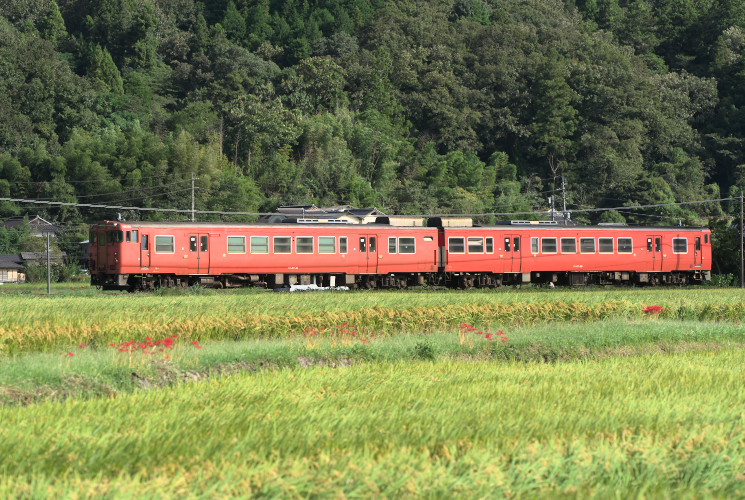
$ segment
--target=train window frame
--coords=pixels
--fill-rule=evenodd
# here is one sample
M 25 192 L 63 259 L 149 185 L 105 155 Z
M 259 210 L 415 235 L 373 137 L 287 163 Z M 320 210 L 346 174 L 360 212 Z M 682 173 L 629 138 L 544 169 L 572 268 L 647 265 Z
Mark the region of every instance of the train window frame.
M 469 254 L 481 254 L 485 253 L 484 237 L 467 237 L 467 249 Z
M 598 237 L 598 254 L 615 254 L 615 239 L 612 237 Z M 611 250 L 603 249 L 603 245 L 610 243 Z
M 131 231 L 126 231 L 126 236 L 125 238 L 126 242 L 131 242 Z
M 144 234 L 142 235 L 141 250 L 144 251 L 148 251 L 149 249 L 149 236 L 148 234 Z
M 132 230 L 132 242 L 135 243 L 139 243 L 139 230 Z
M 89 235 L 89 246 L 97 246 L 97 233 L 93 232 L 90 232 Z
M 539 254 L 540 252 L 540 239 L 537 237 L 531 237 L 531 253 L 535 254 Z
M 633 238 L 629 237 L 618 237 L 616 243 L 617 247 L 617 252 L 620 254 L 633 254 L 634 245 Z M 622 247 L 622 241 L 627 241 L 629 242 Z
M 448 254 L 466 254 L 466 241 L 465 237 L 448 237 Z M 458 243 L 459 239 L 461 250 L 454 249 L 453 243 Z
M 701 251 L 701 237 L 699 236 L 698 235 L 695 239 L 695 251 Z
M 541 254 L 558 254 L 558 237 L 541 237 Z M 547 250 L 547 245 L 552 242 L 553 244 L 553 250 Z
M 672 248 L 674 254 L 685 254 L 689 253 L 688 248 L 689 246 L 688 242 L 688 238 L 682 237 L 673 237 L 672 240 Z M 678 246 L 681 241 L 685 243 L 685 249 L 681 250 L 679 246 Z
M 191 235 L 189 239 L 190 249 L 191 252 L 197 252 L 198 246 L 198 239 L 197 235 Z
M 709 236 L 710 235 L 706 234 L 704 236 L 704 243 L 707 244 L 709 243 Z
M 486 237 L 485 240 L 485 250 L 487 254 L 493 254 L 494 252 L 494 238 L 492 237 Z
M 398 246 L 398 254 L 416 254 L 416 237 L 399 237 L 397 242 Z M 411 240 L 411 243 L 405 242 L 402 240 Z
M 348 237 L 344 236 L 343 237 L 339 237 L 339 253 L 342 254 L 347 254 L 348 252 Z
M 597 252 L 597 248 L 596 239 L 593 237 L 580 237 L 579 253 L 582 254 L 594 254 Z M 586 246 L 587 243 L 591 243 L 591 250 L 588 250 Z
M 273 253 L 282 255 L 291 254 L 292 252 L 292 236 L 274 236 L 272 241 L 273 245 Z M 278 251 L 278 240 L 282 240 L 279 245 L 282 251 Z M 285 241 L 286 239 L 286 247 L 285 245 Z
M 388 240 L 388 253 L 391 254 L 396 254 L 398 253 L 398 249 L 397 238 L 395 237 L 389 237 Z
M 175 254 L 175 237 L 172 235 L 155 235 L 154 241 L 155 241 L 154 249 L 156 254 Z M 170 248 L 170 251 L 164 250 L 159 250 L 159 247 L 164 247 L 162 246 L 166 246 L 166 248 Z M 167 239 L 170 243 L 169 245 L 165 245 L 163 239 Z M 159 243 L 159 238 L 161 240 Z
M 561 237 L 560 242 L 561 254 L 577 254 L 577 241 L 575 237 Z M 565 243 L 568 244 L 565 248 Z
M 255 236 L 250 236 L 250 254 L 269 254 L 269 236 Z
M 307 255 L 314 254 L 314 250 L 315 238 L 312 236 L 295 236 L 295 253 L 300 254 Z M 301 244 L 301 239 L 303 241 Z
M 207 235 L 201 235 L 200 238 L 200 251 L 203 252 L 208 252 L 209 250 L 209 236 Z
M 229 235 L 226 237 L 227 251 L 228 254 L 246 254 L 246 237 L 239 235 Z M 233 248 L 231 251 L 231 247 Z
M 336 236 L 318 236 L 318 254 L 336 254 Z M 330 247 L 331 251 L 328 251 L 329 247 L 329 238 L 331 243 Z

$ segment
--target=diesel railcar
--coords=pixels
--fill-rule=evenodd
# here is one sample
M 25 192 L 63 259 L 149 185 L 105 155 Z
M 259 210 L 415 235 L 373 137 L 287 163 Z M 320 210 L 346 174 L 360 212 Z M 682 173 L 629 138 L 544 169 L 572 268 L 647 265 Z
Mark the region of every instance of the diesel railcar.
M 515 222 L 489 226 L 445 227 L 436 218 L 432 227 L 405 227 L 386 224 L 267 224 L 126 222 L 104 221 L 90 227 L 90 260 L 91 284 L 107 290 L 146 290 L 162 287 L 201 285 L 219 288 L 246 286 L 279 288 L 297 285 L 316 285 L 325 287 L 400 288 L 428 284 L 464 288 L 539 283 L 563 285 L 605 284 L 689 284 L 711 279 L 711 232 L 705 228 L 671 227 L 573 226 Z

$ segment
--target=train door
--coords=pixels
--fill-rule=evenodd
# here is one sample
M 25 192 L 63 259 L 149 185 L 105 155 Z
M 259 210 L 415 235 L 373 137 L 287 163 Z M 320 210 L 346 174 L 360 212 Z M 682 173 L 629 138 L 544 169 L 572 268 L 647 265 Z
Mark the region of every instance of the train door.
M 662 239 L 661 235 L 647 235 L 646 239 L 647 251 L 648 255 L 651 257 L 652 265 L 652 271 L 657 271 L 661 272 L 663 267 Z
M 520 235 L 504 235 L 504 247 L 506 254 L 506 258 L 509 259 L 505 271 L 514 273 L 521 272 L 521 252 L 522 248 Z
M 694 250 L 694 268 L 698 268 L 702 267 L 702 237 L 700 236 L 695 237 Z
M 140 264 L 143 269 L 149 269 L 150 265 L 150 245 L 154 243 L 150 243 L 150 235 L 143 232 L 140 236 Z
M 359 242 L 360 246 L 359 247 L 362 258 L 360 265 L 360 270 L 362 273 L 373 274 L 377 274 L 377 263 L 378 259 L 377 250 L 377 239 L 375 235 L 361 235 Z
M 189 243 L 190 259 L 189 270 L 194 273 L 201 274 L 205 274 L 209 272 L 210 259 L 209 258 L 209 235 L 200 233 L 189 234 Z

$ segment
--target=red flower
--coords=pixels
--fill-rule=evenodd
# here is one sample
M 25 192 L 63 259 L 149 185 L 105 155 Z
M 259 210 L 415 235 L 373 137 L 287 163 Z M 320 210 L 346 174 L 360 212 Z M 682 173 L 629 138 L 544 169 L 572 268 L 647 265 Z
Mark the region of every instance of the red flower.
M 201 349 L 202 349 L 202 347 L 198 341 L 192 341 L 192 343 L 196 348 Z
M 68 352 L 67 355 L 70 356 L 75 356 L 75 353 L 72 352 Z

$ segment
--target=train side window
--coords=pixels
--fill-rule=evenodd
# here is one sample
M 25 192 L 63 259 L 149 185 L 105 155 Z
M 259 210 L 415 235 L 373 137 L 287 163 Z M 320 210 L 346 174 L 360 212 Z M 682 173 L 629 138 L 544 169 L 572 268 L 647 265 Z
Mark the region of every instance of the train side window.
M 250 236 L 250 253 L 255 254 L 269 254 L 269 238 L 265 236 Z
M 701 249 L 701 239 L 700 237 L 696 237 L 695 242 L 695 249 L 696 251 L 700 251 Z
M 514 245 L 513 246 L 515 252 L 519 252 L 520 250 L 520 237 L 515 237 L 513 241 Z
M 557 238 L 541 238 L 541 253 L 557 253 Z
M 313 237 L 296 237 L 296 253 L 301 254 L 313 254 Z
M 126 231 L 126 240 L 127 242 L 131 242 L 131 231 Z
M 137 243 L 139 242 L 139 230 L 133 230 L 132 233 L 132 242 Z
M 416 253 L 416 241 L 414 237 L 401 237 L 398 242 L 399 250 L 400 254 L 412 254 Z
M 687 238 L 673 238 L 673 253 L 678 254 L 683 254 L 688 253 L 688 242 Z
M 389 254 L 396 254 L 397 252 L 397 239 L 394 237 L 389 237 L 388 242 L 388 250 Z
M 273 237 L 274 251 L 275 254 L 290 254 L 292 250 L 292 241 L 291 237 Z
M 318 241 L 318 252 L 321 254 L 336 254 L 336 237 L 327 237 L 319 236 Z
M 596 251 L 595 238 L 580 238 L 580 253 L 587 254 L 594 254 Z
M 142 239 L 142 250 L 149 250 L 149 237 L 147 234 L 143 234 Z
M 561 252 L 563 253 L 572 254 L 577 252 L 576 244 L 576 238 L 561 238 Z
M 366 237 L 360 237 L 360 251 L 363 252 L 367 252 L 367 241 Z
M 599 253 L 604 254 L 614 253 L 614 238 L 598 238 Z
M 242 254 L 246 253 L 246 240 L 245 236 L 227 236 L 227 249 L 229 254 Z
M 174 236 L 160 235 L 155 235 L 155 253 L 171 254 L 175 253 L 175 240 Z
M 486 252 L 489 253 L 493 253 L 494 251 L 493 237 L 489 237 L 485 239 L 486 241 Z
M 209 237 L 205 235 L 206 236 L 201 236 L 201 242 L 200 240 L 201 250 L 202 252 L 206 252 L 208 251 L 208 247 Z
M 371 236 L 369 239 L 369 252 L 376 252 L 376 238 L 375 236 Z
M 539 253 L 539 238 L 537 237 L 532 237 L 531 240 L 531 249 L 532 253 L 537 254 Z
M 190 251 L 192 252 L 196 252 L 197 250 L 197 236 L 190 236 Z
M 461 254 L 465 253 L 465 238 L 461 237 L 452 237 L 448 239 L 448 249 L 449 253 Z
M 657 237 L 656 239 L 655 237 L 655 246 L 656 252 L 661 252 L 662 250 L 661 237 Z
M 484 253 L 484 239 L 481 237 L 468 237 L 468 253 Z
M 652 238 L 647 238 L 647 248 L 648 252 L 652 252 L 653 250 L 653 243 Z
M 618 253 L 633 253 L 633 238 L 618 238 Z
M 511 240 L 509 237 L 505 237 L 507 238 L 504 238 L 504 249 L 506 252 L 510 252 L 511 250 Z
M 342 255 L 348 253 L 348 238 L 346 237 L 339 237 L 339 251 Z

